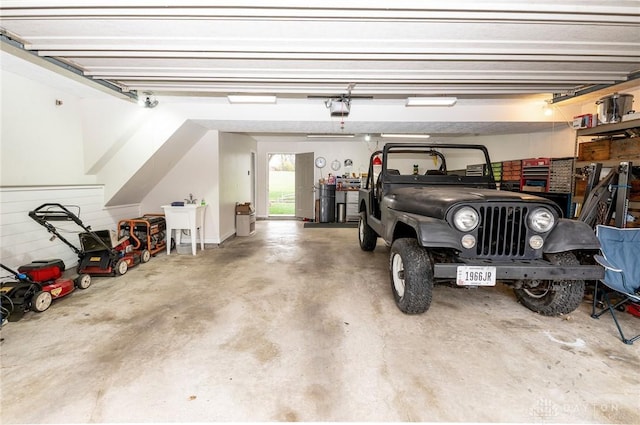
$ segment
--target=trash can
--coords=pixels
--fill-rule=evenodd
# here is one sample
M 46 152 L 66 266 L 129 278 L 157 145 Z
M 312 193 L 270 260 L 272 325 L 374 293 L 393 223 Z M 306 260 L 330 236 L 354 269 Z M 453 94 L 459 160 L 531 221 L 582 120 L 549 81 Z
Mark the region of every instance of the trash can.
M 321 184 L 319 186 L 319 200 L 320 205 L 319 222 L 324 223 L 335 222 L 335 185 Z
M 346 221 L 346 204 L 344 203 L 337 203 L 337 222 L 341 223 L 345 223 Z

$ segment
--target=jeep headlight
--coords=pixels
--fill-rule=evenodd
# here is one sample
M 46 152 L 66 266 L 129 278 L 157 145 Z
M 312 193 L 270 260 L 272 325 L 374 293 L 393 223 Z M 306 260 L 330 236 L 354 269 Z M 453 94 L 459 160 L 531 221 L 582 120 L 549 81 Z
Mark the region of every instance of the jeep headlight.
M 529 214 L 528 220 L 530 228 L 539 233 L 544 233 L 549 231 L 554 226 L 555 220 L 554 216 L 548 209 L 544 208 L 536 208 L 533 212 Z
M 456 228 L 460 231 L 464 232 L 468 232 L 476 228 L 479 222 L 479 217 L 477 212 L 473 208 L 469 207 L 464 207 L 455 212 L 453 218 L 453 222 Z

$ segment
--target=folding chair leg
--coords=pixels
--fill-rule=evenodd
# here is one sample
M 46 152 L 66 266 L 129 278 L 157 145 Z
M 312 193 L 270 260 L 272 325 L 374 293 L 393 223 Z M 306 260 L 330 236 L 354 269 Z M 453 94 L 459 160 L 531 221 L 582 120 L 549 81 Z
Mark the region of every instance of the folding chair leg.
M 594 292 L 594 299 L 592 313 L 591 317 L 597 319 L 603 314 L 607 312 L 610 312 L 613 318 L 615 324 L 619 332 L 622 341 L 626 344 L 631 345 L 636 340 L 640 339 L 640 334 L 637 335 L 629 339 L 625 338 L 624 334 L 616 316 L 615 311 L 618 307 L 629 301 L 629 297 L 625 298 L 612 306 L 608 293 L 606 291 L 602 294 L 606 303 L 606 308 L 602 309 L 599 313 L 595 314 L 596 296 Z M 597 293 L 597 282 L 596 284 L 595 292 Z
M 596 280 L 593 295 L 592 310 L 591 317 L 597 320 L 602 313 L 602 311 L 601 310 L 600 314 L 596 314 L 596 308 L 598 297 L 598 291 L 599 281 Z

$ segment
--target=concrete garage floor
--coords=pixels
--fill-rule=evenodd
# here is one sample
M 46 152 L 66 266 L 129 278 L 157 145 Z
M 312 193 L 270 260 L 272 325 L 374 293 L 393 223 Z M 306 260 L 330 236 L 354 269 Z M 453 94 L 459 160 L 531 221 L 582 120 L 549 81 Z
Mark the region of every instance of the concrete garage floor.
M 610 317 L 591 320 L 587 301 L 569 317 L 550 318 L 537 315 L 518 304 L 510 288 L 460 289 L 436 286 L 432 308 L 424 315 L 406 316 L 395 307 L 389 287 L 387 271 L 388 249 L 381 245 L 371 254 L 359 250 L 356 229 L 305 229 L 299 221 L 258 222 L 256 236 L 234 239 L 193 256 L 163 254 L 117 278 L 95 278 L 92 287 L 55 302 L 49 310 L 41 314 L 32 313 L 2 329 L 2 423 L 285 421 L 375 421 L 581 423 L 640 423 L 640 342 L 628 347 L 619 340 Z M 624 324 L 637 332 L 640 320 L 623 314 Z

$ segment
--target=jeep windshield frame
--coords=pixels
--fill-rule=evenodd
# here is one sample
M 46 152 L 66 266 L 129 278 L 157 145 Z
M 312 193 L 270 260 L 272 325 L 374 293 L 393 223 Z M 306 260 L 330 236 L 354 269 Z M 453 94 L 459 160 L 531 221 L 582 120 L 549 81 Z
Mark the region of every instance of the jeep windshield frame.
M 386 144 L 383 149 L 372 153 L 369 163 L 369 175 L 365 186 L 367 190 L 381 184 L 418 185 L 444 185 L 467 186 L 479 188 L 496 189 L 496 182 L 492 171 L 491 162 L 488 151 L 484 145 L 449 144 L 420 144 L 397 143 L 393 144 Z M 482 170 L 480 175 L 467 175 L 466 168 L 453 170 L 447 169 L 449 162 L 445 151 L 454 152 L 472 152 L 476 159 L 474 164 L 465 164 L 479 166 Z M 402 170 L 389 166 L 395 156 L 403 156 L 406 163 L 411 155 L 418 157 L 432 157 L 434 163 L 432 168 L 425 173 L 418 171 L 417 174 L 407 172 L 407 166 Z M 374 174 L 374 160 L 375 156 L 381 156 L 382 164 L 379 176 Z

